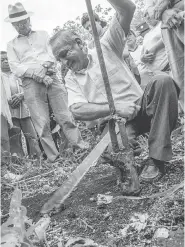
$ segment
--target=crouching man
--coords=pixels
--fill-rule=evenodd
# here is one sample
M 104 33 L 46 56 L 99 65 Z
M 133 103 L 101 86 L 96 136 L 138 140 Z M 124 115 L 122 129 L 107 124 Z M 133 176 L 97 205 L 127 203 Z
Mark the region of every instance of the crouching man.
M 107 31 L 101 39 L 101 44 L 109 78 L 116 109 L 119 116 L 127 119 L 127 131 L 130 141 L 138 135 L 149 131 L 149 136 L 148 140 L 149 146 L 149 157 L 148 164 L 144 169 L 141 175 L 142 179 L 150 180 L 155 178 L 159 175 L 161 166 L 162 168 L 165 161 L 171 160 L 172 154 L 172 150 L 170 136 L 172 131 L 176 124 L 178 112 L 177 107 L 177 91 L 173 80 L 166 74 L 162 72 L 155 74 L 143 93 L 136 80 L 122 59 L 122 55 L 125 45 L 127 35 L 130 29 L 130 24 L 135 10 L 135 6 L 133 2 L 129 0 L 109 0 L 117 12 Z M 50 43 L 54 54 L 57 60 L 65 62 L 70 70 L 65 79 L 68 92 L 68 99 L 70 108 L 76 119 L 83 121 L 91 121 L 106 117 L 110 115 L 109 107 L 100 68 L 97 54 L 95 49 L 90 50 L 88 55 L 84 47 L 81 38 L 75 33 L 69 30 L 61 30 L 50 39 Z

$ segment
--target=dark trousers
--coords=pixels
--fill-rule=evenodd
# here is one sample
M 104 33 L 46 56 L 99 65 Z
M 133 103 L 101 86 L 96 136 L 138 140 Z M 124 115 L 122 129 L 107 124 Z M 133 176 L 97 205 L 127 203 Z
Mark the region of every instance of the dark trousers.
M 5 117 L 1 114 L 1 162 L 4 163 L 8 162 L 10 154 L 10 147 L 8 131 L 8 122 Z
M 141 108 L 137 116 L 126 124 L 128 136 L 130 140 L 136 136 L 145 133 L 149 132 L 148 145 L 149 143 L 149 157 L 159 160 L 164 161 L 169 161 L 172 157 L 171 134 L 172 130 L 175 128 L 178 116 L 178 96 L 176 87 L 174 82 L 172 78 L 167 74 L 163 72 L 156 72 L 153 77 L 151 81 L 147 84 L 140 104 Z
M 28 154 L 31 156 L 34 155 L 39 158 L 41 154 L 40 148 L 39 147 L 37 135 L 30 117 L 26 117 L 26 118 L 19 119 L 15 118 L 12 118 L 12 120 L 14 127 L 9 130 L 10 144 L 10 149 L 12 154 L 15 153 L 22 157 L 24 154 L 22 146 L 21 131 L 21 129 L 25 137 Z

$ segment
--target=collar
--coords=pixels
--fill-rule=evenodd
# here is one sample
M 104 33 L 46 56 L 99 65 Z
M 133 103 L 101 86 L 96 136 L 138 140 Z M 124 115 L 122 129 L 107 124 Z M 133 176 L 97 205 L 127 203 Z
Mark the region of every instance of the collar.
M 20 34 L 16 37 L 18 38 L 23 37 L 29 37 L 31 34 L 37 32 L 32 30 L 31 30 L 27 36 Z

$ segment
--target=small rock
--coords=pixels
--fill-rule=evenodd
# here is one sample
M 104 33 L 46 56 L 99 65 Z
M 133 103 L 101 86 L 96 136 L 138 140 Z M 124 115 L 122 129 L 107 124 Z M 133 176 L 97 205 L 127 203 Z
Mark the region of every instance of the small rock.
M 96 202 L 96 198 L 95 197 L 91 197 L 89 200 L 92 202 Z
M 69 212 L 67 216 L 72 219 L 77 218 L 77 215 L 73 212 Z
M 112 202 L 113 198 L 113 196 L 109 195 L 98 194 L 97 197 L 97 205 L 106 204 L 110 204 Z
M 178 228 L 178 226 L 173 226 L 172 229 L 172 231 L 176 231 Z
M 43 186 L 43 190 L 46 191 L 48 191 L 50 188 L 51 187 L 47 184 Z
M 164 228 L 159 228 L 155 231 L 154 236 L 154 238 L 165 238 L 165 239 L 169 237 L 169 233 L 168 229 Z
M 104 220 L 108 220 L 110 217 L 111 216 L 109 212 L 105 213 L 107 214 L 104 214 Z

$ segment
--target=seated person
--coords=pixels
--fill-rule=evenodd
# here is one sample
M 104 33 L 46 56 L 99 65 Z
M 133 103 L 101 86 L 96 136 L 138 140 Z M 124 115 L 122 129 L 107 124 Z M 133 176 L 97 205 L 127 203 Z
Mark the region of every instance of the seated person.
M 142 179 L 151 180 L 158 176 L 164 165 L 165 161 L 169 161 L 172 157 L 172 151 L 170 135 L 176 124 L 178 114 L 177 93 L 176 88 L 172 79 L 168 74 L 161 72 L 153 76 L 143 93 L 141 88 L 123 60 L 122 56 L 126 41 L 126 38 L 130 29 L 130 24 L 135 10 L 135 6 L 133 2 L 129 0 L 109 0 L 117 12 L 106 32 L 100 40 L 112 91 L 116 111 L 119 116 L 128 119 L 126 124 L 128 137 L 130 141 L 138 135 L 149 132 L 148 145 L 149 143 L 149 160 L 141 175 Z M 59 61 L 64 61 L 68 67 L 69 71 L 65 79 L 68 93 L 68 101 L 70 109 L 76 120 L 85 121 L 91 121 L 110 116 L 110 112 L 97 54 L 96 49 L 91 49 L 87 53 L 82 40 L 76 33 L 70 30 L 61 30 L 50 39 L 50 44 L 55 58 Z

